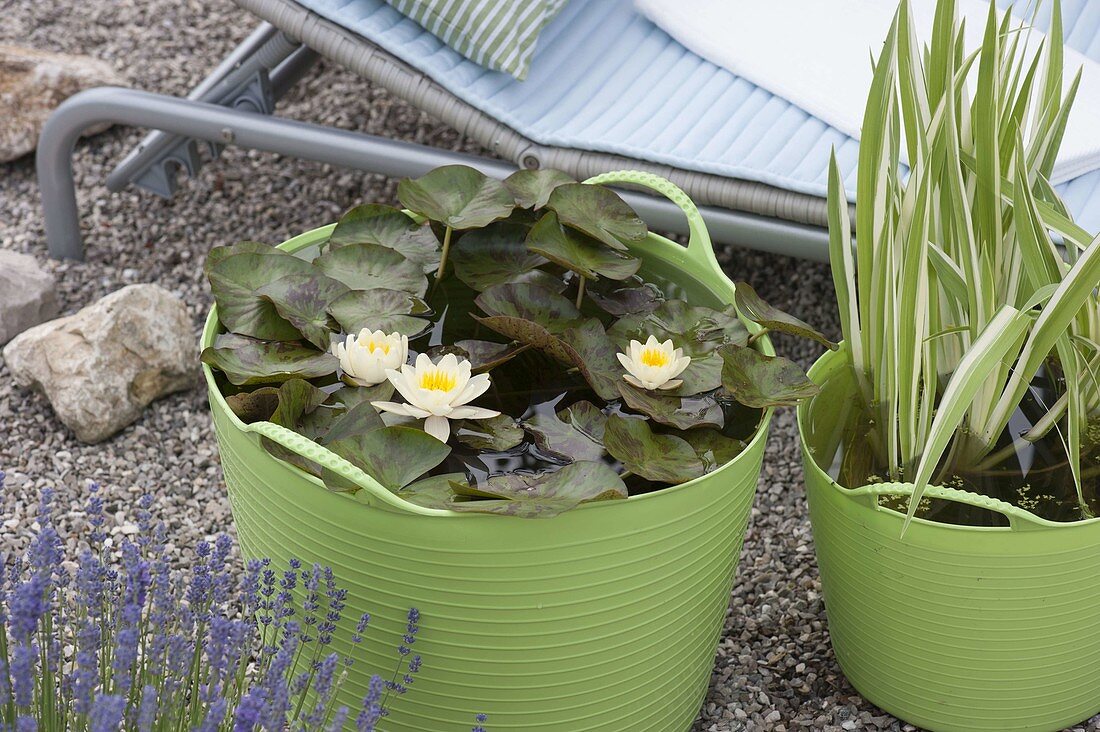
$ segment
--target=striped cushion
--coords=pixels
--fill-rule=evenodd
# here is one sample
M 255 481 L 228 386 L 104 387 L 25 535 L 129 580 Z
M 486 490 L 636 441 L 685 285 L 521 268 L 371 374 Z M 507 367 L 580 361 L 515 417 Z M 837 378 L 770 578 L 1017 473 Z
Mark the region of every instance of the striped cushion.
M 520 80 L 525 79 L 540 31 L 562 8 L 568 0 L 385 0 L 394 8 L 415 21 L 456 51 L 480 66 L 493 70 L 506 72 Z

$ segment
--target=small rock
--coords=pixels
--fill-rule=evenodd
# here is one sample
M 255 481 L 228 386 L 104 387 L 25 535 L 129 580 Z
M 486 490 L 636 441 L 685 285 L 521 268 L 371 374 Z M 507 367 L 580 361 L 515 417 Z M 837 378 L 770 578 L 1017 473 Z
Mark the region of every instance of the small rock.
M 0 108 L 6 111 L 0 119 L 0 163 L 14 160 L 34 150 L 43 125 L 51 112 L 67 98 L 89 87 L 125 84 L 124 80 L 107 63 L 91 57 L 49 53 L 23 47 L 0 45 Z M 104 130 L 106 125 L 88 130 L 87 134 Z
M 152 400 L 190 386 L 195 378 L 197 358 L 191 322 L 181 300 L 157 285 L 140 284 L 125 287 L 76 313 L 35 327 L 14 338 L 3 350 L 3 356 L 16 382 L 43 391 L 59 417 L 83 442 L 100 442 L 135 420 Z
M 27 329 L 55 317 L 59 309 L 54 278 L 48 273 L 41 269 L 33 257 L 8 250 L 0 250 L 0 347 Z

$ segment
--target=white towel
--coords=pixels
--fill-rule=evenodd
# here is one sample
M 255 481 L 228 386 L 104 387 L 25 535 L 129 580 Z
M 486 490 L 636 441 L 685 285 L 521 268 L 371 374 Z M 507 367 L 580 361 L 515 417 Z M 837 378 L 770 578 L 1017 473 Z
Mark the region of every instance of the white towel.
M 793 103 L 823 121 L 858 139 L 872 74 L 870 58 L 880 52 L 897 5 L 888 0 L 635 0 L 636 7 L 659 27 L 697 55 Z M 1066 89 L 1079 67 L 1083 69 L 1082 79 L 1054 171 L 1052 183 L 1061 183 L 1100 168 L 1100 65 L 1070 48 L 1065 48 Z M 968 52 L 980 46 L 989 6 L 980 0 L 959 0 L 960 13 L 966 17 L 966 42 Z M 936 0 L 911 0 L 917 36 L 924 43 L 930 38 Z M 1034 52 L 1044 35 L 1034 30 L 1028 46 Z

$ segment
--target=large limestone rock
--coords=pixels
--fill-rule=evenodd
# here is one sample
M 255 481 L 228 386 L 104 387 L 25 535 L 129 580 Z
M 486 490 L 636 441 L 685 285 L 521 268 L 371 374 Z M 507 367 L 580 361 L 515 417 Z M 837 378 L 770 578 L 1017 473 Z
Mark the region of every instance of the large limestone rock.
M 188 387 L 196 381 L 198 357 L 190 319 L 181 300 L 156 285 L 143 284 L 127 286 L 74 314 L 39 325 L 14 338 L 3 350 L 3 358 L 17 383 L 43 390 L 58 416 L 84 442 L 102 441 L 135 420 L 146 406 L 156 398 Z
M 27 329 L 55 317 L 59 309 L 56 293 L 56 283 L 50 274 L 41 269 L 33 257 L 7 250 L 0 250 L 0 347 Z
M 33 151 L 44 123 L 51 112 L 68 97 L 91 86 L 122 85 L 126 82 L 107 64 L 91 57 L 49 53 L 16 46 L 0 45 L 0 163 L 13 160 Z M 101 127 L 88 133 L 105 129 Z

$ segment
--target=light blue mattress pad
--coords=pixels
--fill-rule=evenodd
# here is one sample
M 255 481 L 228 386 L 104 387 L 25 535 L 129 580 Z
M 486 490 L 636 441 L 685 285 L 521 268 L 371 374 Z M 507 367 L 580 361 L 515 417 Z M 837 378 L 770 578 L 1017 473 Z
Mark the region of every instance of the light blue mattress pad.
M 850 196 L 854 188 L 858 142 L 778 97 L 693 54 L 633 9 L 632 0 L 571 0 L 540 36 L 528 79 L 523 81 L 476 66 L 381 0 L 298 0 L 299 4 L 373 42 L 423 72 L 458 97 L 540 144 L 619 154 L 691 170 L 769 184 L 786 190 L 824 196 L 829 152 L 835 146 Z M 1100 0 L 1062 0 L 1067 44 L 1100 62 Z M 1100 170 L 1064 184 L 1058 189 L 1082 226 L 1100 232 Z M 1039 23 L 1047 23 L 1050 3 Z M 761 29 L 765 32 L 782 33 L 782 29 Z M 1006 7 L 1011 0 L 997 0 Z

